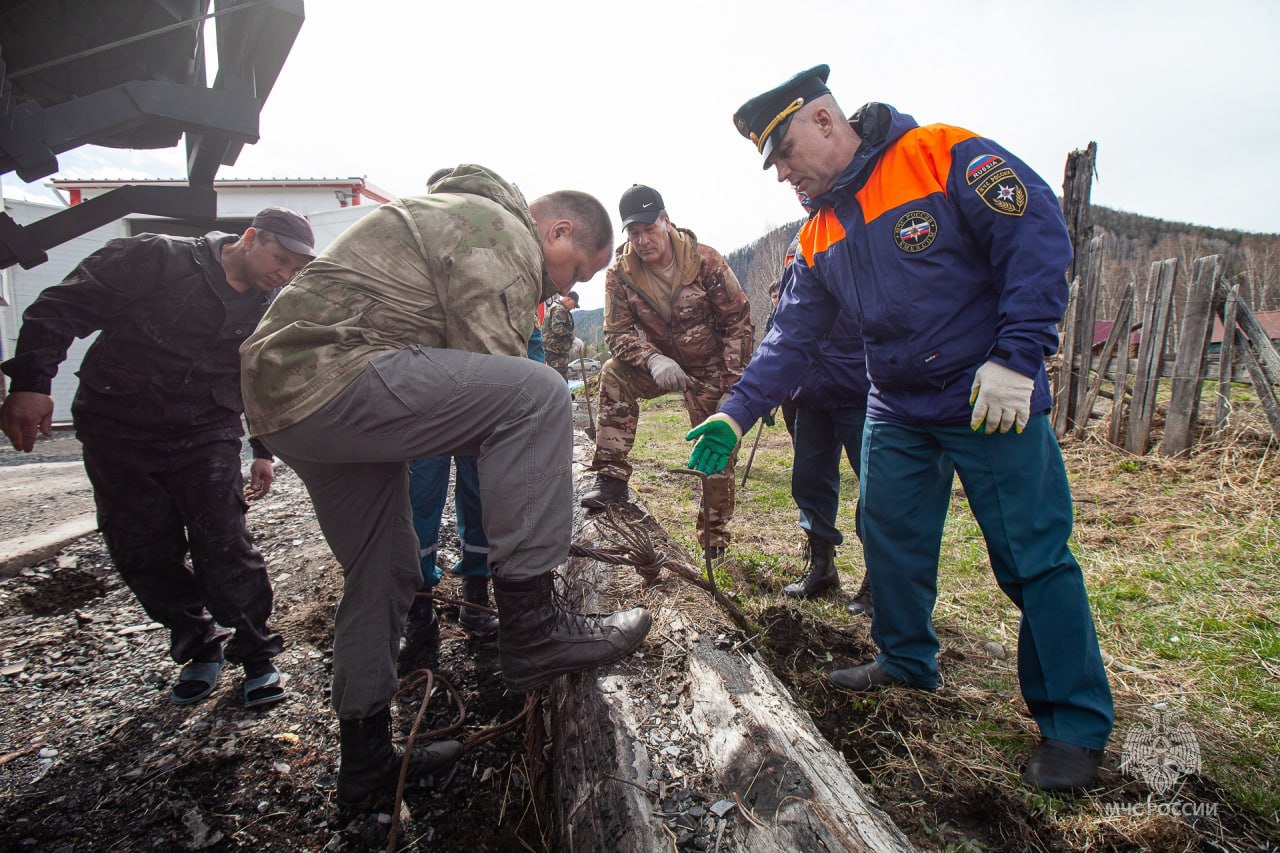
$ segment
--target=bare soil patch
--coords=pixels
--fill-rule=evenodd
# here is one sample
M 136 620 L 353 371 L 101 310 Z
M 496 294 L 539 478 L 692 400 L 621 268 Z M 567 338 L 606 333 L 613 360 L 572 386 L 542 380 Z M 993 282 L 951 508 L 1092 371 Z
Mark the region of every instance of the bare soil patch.
M 167 633 L 149 620 L 112 568 L 99 535 L 86 536 L 52 559 L 0 584 L 0 850 L 60 851 L 158 849 L 371 850 L 386 844 L 388 814 L 340 815 L 333 803 L 338 741 L 336 719 L 329 706 L 333 614 L 342 578 L 320 535 L 304 488 L 289 469 L 279 466 L 276 486 L 249 514 L 275 585 L 275 623 L 288 644 L 278 661 L 292 696 L 278 706 L 256 711 L 242 708 L 239 669 L 225 669 L 214 696 L 193 708 L 174 707 L 166 697 L 178 669 L 167 657 Z M 540 755 L 530 756 L 525 746 L 526 726 L 471 749 L 447 776 L 407 789 L 400 837 L 408 849 L 469 850 L 546 849 L 550 820 L 538 779 Z M 442 647 L 431 665 L 454 685 L 465 704 L 466 716 L 452 736 L 462 738 L 520 714 L 525 696 L 506 692 L 496 676 L 496 647 L 473 644 L 451 618 L 444 619 Z M 437 691 L 421 731 L 452 726 L 458 713 Z M 393 714 L 404 736 L 421 700 L 421 689 L 397 701 Z M 457 582 L 446 578 L 443 593 L 458 595 Z

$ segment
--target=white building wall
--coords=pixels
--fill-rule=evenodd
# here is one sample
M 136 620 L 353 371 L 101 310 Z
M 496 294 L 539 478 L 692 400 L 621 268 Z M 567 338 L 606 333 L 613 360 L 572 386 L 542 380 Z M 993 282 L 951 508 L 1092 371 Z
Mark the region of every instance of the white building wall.
M 325 211 L 308 215 L 315 239 L 316 252 L 321 252 L 352 224 L 377 208 L 377 204 L 365 203 L 357 206 Z
M 23 312 L 45 288 L 58 283 L 69 274 L 82 259 L 103 246 L 110 239 L 127 235 L 124 221 L 116 221 L 49 250 L 49 260 L 28 271 L 16 265 L 5 271 L 12 296 L 12 306 L 0 308 L 0 323 L 3 327 L 4 360 L 12 356 Z M 54 421 L 70 421 L 70 408 L 78 383 L 76 373 L 85 352 L 96 337 L 96 333 L 73 342 L 63 363 L 53 381 L 52 395 L 55 403 Z M 7 200 L 5 210 L 20 225 L 26 226 L 60 210 L 60 206 L 23 201 Z

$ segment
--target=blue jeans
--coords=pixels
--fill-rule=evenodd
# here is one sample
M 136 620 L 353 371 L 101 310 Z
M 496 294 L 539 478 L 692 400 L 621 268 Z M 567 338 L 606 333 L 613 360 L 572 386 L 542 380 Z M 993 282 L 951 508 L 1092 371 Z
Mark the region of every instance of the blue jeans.
M 462 558 L 451 567 L 454 574 L 489 578 L 491 574 L 488 564 L 489 545 L 483 529 L 477 465 L 474 457 L 433 456 L 414 460 L 409 463 L 409 484 L 414 528 L 419 540 L 420 565 L 423 579 L 423 589 L 431 589 L 441 581 L 442 574 L 437 562 L 439 531 L 447 498 L 451 459 L 456 469 L 455 488 L 456 529 L 462 546 Z
M 924 688 L 936 687 L 938 641 L 932 627 L 941 541 L 951 492 L 951 463 L 960 477 L 971 509 L 982 531 L 996 582 L 1020 610 L 1018 670 L 1022 694 L 1044 737 L 1090 748 L 1103 749 L 1113 726 L 1113 704 L 1080 568 L 1067 544 L 1072 528 L 1072 501 L 1060 450 L 1044 413 L 1034 414 L 1024 432 L 987 435 L 964 426 L 906 425 L 867 419 L 863 447 L 861 488 L 864 556 L 877 603 L 871 633 L 882 651 L 876 661 L 894 677 Z
M 795 416 L 794 461 L 792 473 L 791 492 L 800 514 L 800 527 L 809 535 L 836 545 L 843 544 L 843 534 L 836 525 L 841 484 L 840 457 L 842 448 L 855 473 L 860 473 L 862 436 L 866 410 L 865 402 L 859 406 L 831 409 L 797 407 Z M 860 512 L 859 508 L 855 513 L 855 530 L 861 531 Z

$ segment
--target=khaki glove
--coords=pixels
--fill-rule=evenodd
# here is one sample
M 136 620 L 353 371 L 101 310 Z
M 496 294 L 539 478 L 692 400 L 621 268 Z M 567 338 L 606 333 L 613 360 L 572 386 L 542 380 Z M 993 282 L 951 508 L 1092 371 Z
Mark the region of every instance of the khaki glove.
M 973 406 L 970 428 L 976 430 L 986 421 L 985 434 L 996 432 L 1007 433 L 1012 427 L 1020 434 L 1029 421 L 1031 396 L 1034 388 L 1034 379 L 996 362 L 988 361 L 977 370 L 971 390 L 970 402 Z
M 723 413 L 716 413 L 686 434 L 686 441 L 698 439 L 691 453 L 688 467 L 695 469 L 708 476 L 718 474 L 726 468 L 733 452 L 741 440 L 742 430 L 731 417 Z
M 688 376 L 676 361 L 660 353 L 654 353 L 649 359 L 647 363 L 650 372 L 658 386 L 664 390 L 671 392 L 678 391 L 682 392 L 687 388 Z

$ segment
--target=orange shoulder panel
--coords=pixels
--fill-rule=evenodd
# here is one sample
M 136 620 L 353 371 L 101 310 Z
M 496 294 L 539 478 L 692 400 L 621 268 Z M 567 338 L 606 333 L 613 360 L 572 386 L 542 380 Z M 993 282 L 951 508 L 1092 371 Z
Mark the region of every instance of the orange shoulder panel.
M 871 222 L 887 211 L 917 199 L 922 199 L 936 192 L 944 193 L 951 165 L 952 146 L 978 135 L 970 131 L 947 125 L 935 124 L 912 129 L 886 150 L 869 181 L 856 195 L 866 222 Z
M 827 206 L 822 208 L 802 226 L 799 236 L 800 249 L 805 259 L 812 264 L 818 254 L 827 250 L 831 245 L 845 238 L 845 230 L 831 207 Z

